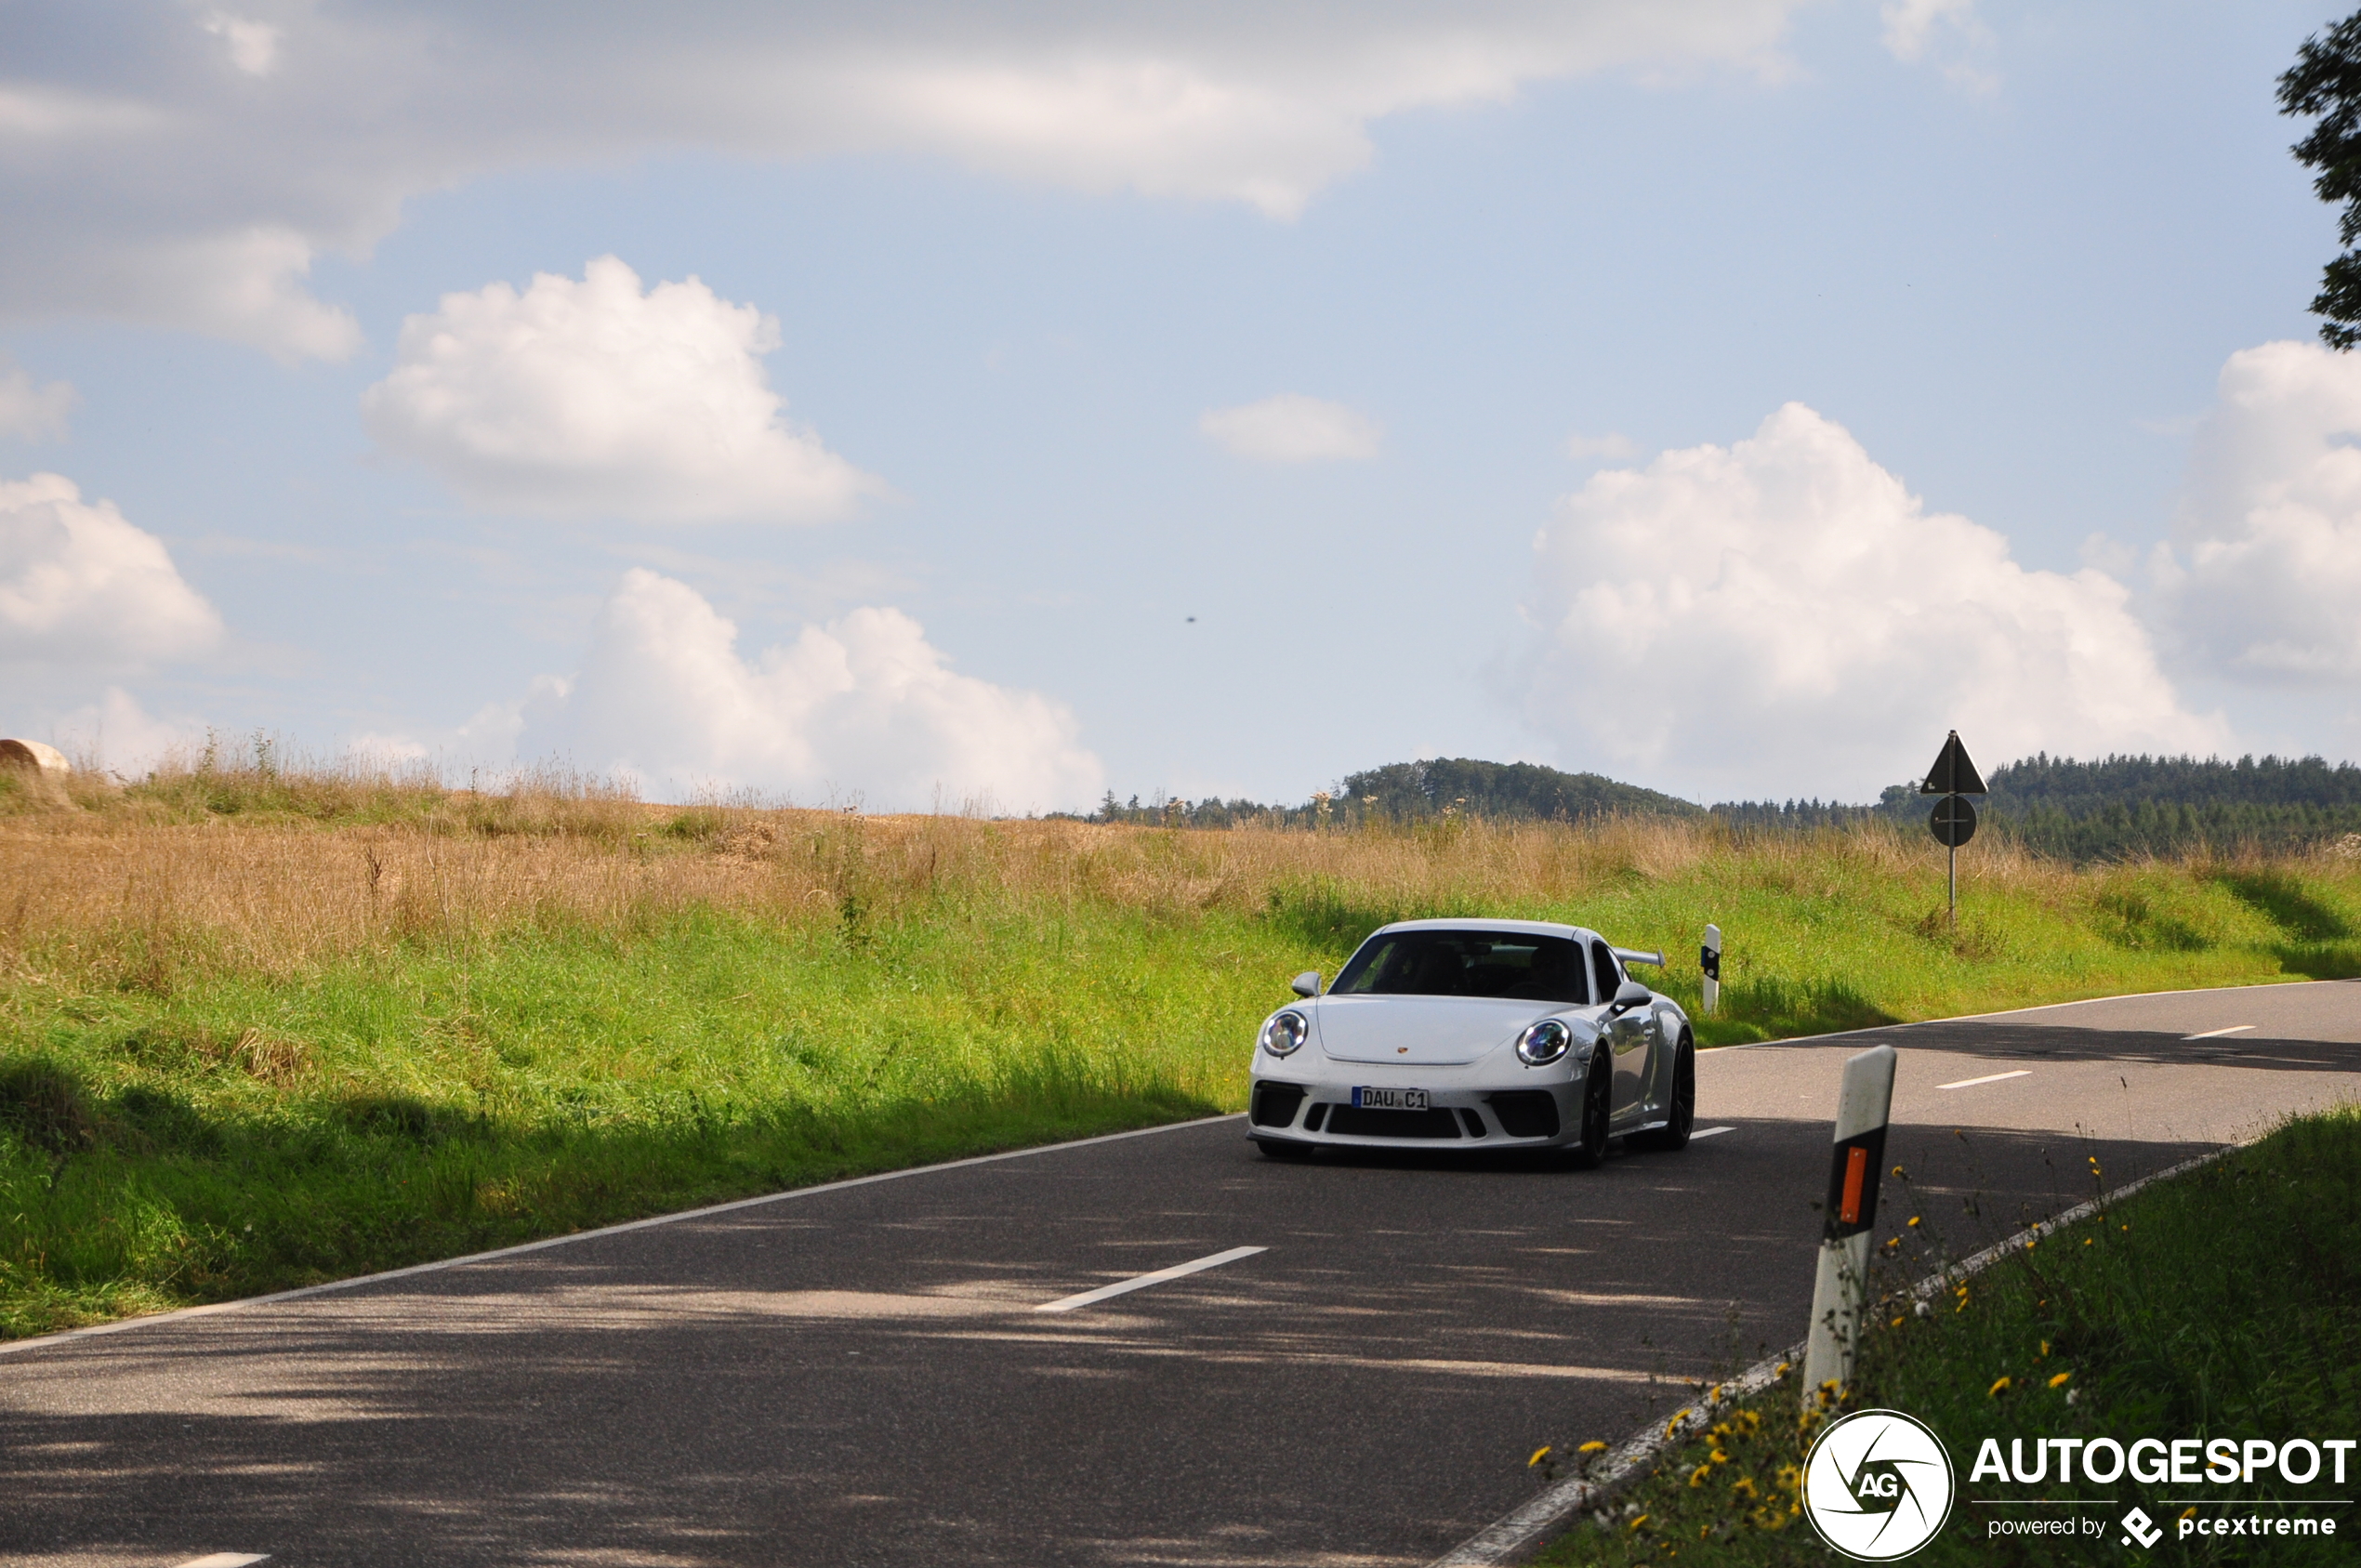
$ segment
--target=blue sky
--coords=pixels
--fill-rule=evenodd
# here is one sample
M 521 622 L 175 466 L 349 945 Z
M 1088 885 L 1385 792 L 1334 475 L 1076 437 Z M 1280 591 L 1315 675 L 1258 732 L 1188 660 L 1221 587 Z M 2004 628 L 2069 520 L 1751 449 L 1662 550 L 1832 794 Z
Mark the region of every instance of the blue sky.
M 1009 810 L 1087 805 L 1101 790 L 1299 799 L 1352 770 L 1418 755 L 1530 758 L 1696 797 L 1867 796 L 1921 768 L 1954 725 L 1987 764 L 2032 750 L 2361 751 L 2361 486 L 2343 471 L 2361 421 L 2361 374 L 2315 346 L 2306 306 L 2335 236 L 2272 102 L 2273 80 L 2326 17 L 2295 6 L 1721 4 L 1300 7 L 688 7 L 667 30 L 624 7 L 513 7 L 496 26 L 438 6 L 28 7 L 23 54 L 0 63 L 0 726 L 136 766 L 208 727 L 465 766 L 557 757 L 676 797 L 711 784 L 890 808 L 984 797 Z

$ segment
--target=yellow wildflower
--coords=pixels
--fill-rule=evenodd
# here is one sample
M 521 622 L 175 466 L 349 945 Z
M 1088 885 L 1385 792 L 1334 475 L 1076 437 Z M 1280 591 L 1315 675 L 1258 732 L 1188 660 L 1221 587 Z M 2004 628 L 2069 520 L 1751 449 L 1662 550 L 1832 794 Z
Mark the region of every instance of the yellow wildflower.
M 1690 1477 L 1689 1485 L 1694 1488 L 1702 1486 L 1710 1472 L 1710 1464 L 1697 1466 Z
M 1580 1446 L 1577 1452 L 1582 1455 L 1589 1455 L 1605 1452 L 1609 1445 L 1605 1442 L 1594 1440 Z
M 2048 1386 L 2053 1390 L 2063 1386 L 2071 1378 L 2071 1371 L 2058 1374 L 2049 1379 Z
M 1647 1522 L 1651 1516 L 1643 1513 L 1634 1518 L 1628 1526 L 1629 1530 L 1635 1532 Z
M 1528 1460 L 1528 1469 L 1533 1468 L 1552 1452 L 1552 1445 L 1545 1444 L 1536 1450 Z
M 2004 1376 L 1995 1381 L 1987 1391 L 1987 1397 L 1995 1397 L 2006 1390 L 2011 1386 L 2011 1377 Z

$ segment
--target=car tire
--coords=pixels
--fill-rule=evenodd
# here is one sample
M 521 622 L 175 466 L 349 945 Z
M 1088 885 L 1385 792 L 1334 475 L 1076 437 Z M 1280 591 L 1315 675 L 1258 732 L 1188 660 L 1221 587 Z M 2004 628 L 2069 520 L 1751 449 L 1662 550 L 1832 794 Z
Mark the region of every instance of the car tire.
M 1596 1168 L 1603 1160 L 1609 1140 L 1612 1105 L 1612 1067 L 1604 1042 L 1599 1047 L 1585 1083 L 1577 1112 L 1579 1140 L 1564 1150 L 1567 1162 L 1576 1169 Z
M 1312 1145 L 1287 1140 L 1254 1139 L 1263 1156 L 1275 1160 L 1297 1162 L 1307 1160 L 1315 1153 Z
M 1690 1140 L 1695 1122 L 1695 1053 L 1693 1037 L 1685 1028 L 1681 1034 L 1675 1053 L 1673 1096 L 1667 1126 L 1633 1136 L 1628 1141 L 1635 1147 L 1651 1151 L 1674 1152 L 1683 1149 Z

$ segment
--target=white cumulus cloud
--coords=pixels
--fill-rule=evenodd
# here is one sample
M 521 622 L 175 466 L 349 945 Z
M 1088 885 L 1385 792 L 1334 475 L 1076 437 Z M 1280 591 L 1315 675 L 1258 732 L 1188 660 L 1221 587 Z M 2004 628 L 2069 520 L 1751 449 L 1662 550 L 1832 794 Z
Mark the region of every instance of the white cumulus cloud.
M 505 283 L 443 296 L 436 312 L 408 318 L 401 334 L 396 369 L 363 395 L 364 423 L 383 448 L 421 462 L 474 507 L 547 516 L 615 516 L 659 522 L 741 518 L 798 521 L 839 515 L 879 484 L 785 418 L 781 396 L 769 386 L 761 359 L 780 346 L 776 323 L 755 308 L 725 302 L 694 277 L 645 289 L 629 266 L 611 256 L 588 262 L 583 281 L 539 273 L 521 294 Z
M 2309 343 L 2280 341 L 2234 353 L 2220 375 L 2218 402 L 2194 433 L 2191 481 L 2176 527 L 2174 547 L 2157 555 L 2158 598 L 2178 652 L 2197 672 L 2262 684 L 2314 685 L 2361 680 L 2361 360 Z
M 637 777 L 647 787 L 677 798 L 703 786 L 746 787 L 790 794 L 809 803 L 856 798 L 871 810 L 910 810 L 986 797 L 1001 810 L 1021 811 L 1088 805 L 1105 785 L 1102 765 L 1080 742 L 1075 716 L 1052 699 L 954 672 L 914 619 L 894 609 L 863 608 L 749 658 L 738 649 L 736 626 L 690 586 L 653 572 L 630 570 L 598 615 L 586 660 L 572 679 L 547 686 L 524 704 L 520 758 L 561 757 L 586 769 Z
M 23 482 L 0 482 L 0 660 L 73 663 L 97 666 L 133 665 L 201 653 L 219 641 L 223 626 L 215 609 L 183 579 L 161 539 L 129 523 L 111 501 L 84 502 L 74 482 L 54 473 L 38 473 Z
M 61 440 L 66 435 L 70 415 L 81 401 L 72 384 L 60 381 L 36 386 L 29 373 L 21 367 L 10 366 L 0 356 L 0 437 L 31 441 Z
M 1916 63 L 1934 52 L 1948 56 L 1941 63 L 1942 73 L 1953 84 L 1974 94 L 1988 95 L 1998 89 L 1999 78 L 1972 57 L 1990 56 L 1995 40 L 1991 32 L 1975 14 L 1975 0 L 1891 0 L 1880 7 L 1883 44 L 1896 59 Z M 1944 35 L 1945 49 L 1933 50 L 1938 33 Z
M 57 744 L 79 767 L 88 763 L 128 778 L 142 775 L 168 758 L 192 758 L 201 751 L 210 728 L 200 718 L 190 716 L 152 717 L 135 696 L 119 686 L 108 686 L 99 700 L 66 713 L 52 726 Z
M 207 14 L 200 23 L 204 30 L 222 39 L 231 62 L 240 70 L 256 77 L 268 76 L 277 64 L 281 29 L 270 24 L 218 11 Z
M 1775 72 L 1795 0 L 1380 0 L 1342 9 L 1312 0 L 1213 0 L 1183 7 L 1095 7 L 1032 0 L 982 7 L 932 0 L 892 6 L 724 2 L 680 13 L 613 0 L 461 7 L 401 0 L 199 9 L 178 0 L 93 7 L 81 0 L 21 0 L 12 7 L 7 76 L 0 94 L 0 318 L 87 313 L 192 328 L 296 357 L 349 355 L 360 340 L 350 314 L 310 299 L 304 282 L 321 252 L 360 255 L 396 227 L 408 198 L 515 167 L 601 166 L 685 147 L 773 160 L 866 152 L 943 158 L 987 173 L 1088 191 L 1244 202 L 1282 218 L 1373 157 L 1370 124 L 1403 110 L 1505 101 L 1528 85 L 1607 70 L 1705 64 Z
M 1883 44 L 1896 59 L 1912 62 L 1923 57 L 1937 25 L 1946 22 L 1961 29 L 1972 26 L 1975 0 L 1891 0 L 1880 7 Z
M 2043 749 L 2086 756 L 2118 750 L 2213 751 L 2228 742 L 2222 721 L 2188 712 L 2167 678 L 2120 583 L 2092 569 L 2068 574 L 2022 568 L 2002 535 L 1958 515 L 1932 513 L 1845 430 L 1805 406 L 1788 403 L 1743 441 L 1665 453 L 1643 468 L 1601 472 L 1567 500 L 1536 541 L 1534 587 L 1526 610 L 1542 635 L 1522 670 L 1526 717 L 1576 760 L 1721 798 L 1814 796 L 1862 799 L 1927 766 L 1950 728 L 1988 765 Z
M 1374 421 L 1343 404 L 1299 394 L 1280 394 L 1252 403 L 1206 412 L 1198 420 L 1200 430 L 1233 455 L 1260 461 L 1294 463 L 1375 458 L 1380 449 L 1382 431 Z

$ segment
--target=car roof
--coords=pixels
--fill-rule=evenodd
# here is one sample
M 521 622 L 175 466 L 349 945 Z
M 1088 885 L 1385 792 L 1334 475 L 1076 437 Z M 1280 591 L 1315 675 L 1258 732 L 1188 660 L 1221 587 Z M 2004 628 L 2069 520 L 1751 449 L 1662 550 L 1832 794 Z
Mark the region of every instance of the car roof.
M 1488 918 L 1431 918 L 1394 922 L 1380 928 L 1374 935 L 1386 932 L 1418 930 L 1465 930 L 1578 938 L 1595 936 L 1589 929 L 1550 922 Z

